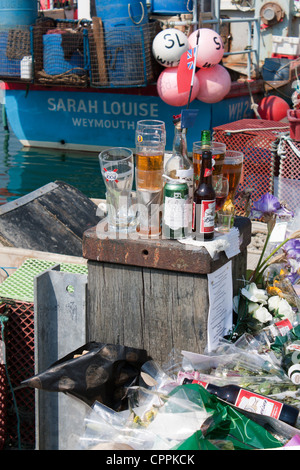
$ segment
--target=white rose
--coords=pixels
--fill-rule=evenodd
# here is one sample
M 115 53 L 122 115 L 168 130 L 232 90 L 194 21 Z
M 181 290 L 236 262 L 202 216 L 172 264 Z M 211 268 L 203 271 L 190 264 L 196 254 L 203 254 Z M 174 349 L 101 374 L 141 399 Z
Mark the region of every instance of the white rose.
M 281 299 L 279 296 L 271 296 L 268 300 L 268 307 L 270 311 L 273 311 L 278 309 L 279 308 L 279 304 Z
M 269 311 L 264 307 L 262 306 L 261 305 L 258 309 L 257 308 L 253 314 L 253 318 L 257 319 L 260 323 L 265 323 L 271 321 L 273 318 Z
M 287 300 L 282 298 L 280 301 L 279 305 L 278 310 L 279 315 L 283 315 L 285 317 L 289 319 L 292 319 L 294 315 L 294 314 L 293 310 L 291 306 L 287 301 Z
M 251 314 L 253 314 L 261 305 L 255 302 L 251 302 L 251 300 L 248 305 L 248 312 Z
M 278 296 L 273 296 L 268 299 L 268 307 L 270 311 L 277 311 L 278 314 L 284 316 L 285 318 L 292 319 L 294 315 L 294 314 L 293 310 L 291 306 L 287 301 L 287 300 Z
M 268 297 L 267 292 L 263 289 L 258 289 L 255 283 L 251 283 L 251 284 L 241 290 L 241 294 L 248 299 L 253 302 L 259 302 L 263 304 L 267 304 Z

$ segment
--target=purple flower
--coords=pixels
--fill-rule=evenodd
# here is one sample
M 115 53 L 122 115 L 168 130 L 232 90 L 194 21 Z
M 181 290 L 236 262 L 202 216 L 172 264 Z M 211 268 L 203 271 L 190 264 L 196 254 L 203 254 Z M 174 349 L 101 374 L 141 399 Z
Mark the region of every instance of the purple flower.
M 288 259 L 295 259 L 296 261 L 300 261 L 300 240 L 298 239 L 290 239 L 292 240 L 288 240 L 282 248 L 286 255 Z
M 299 281 L 300 277 L 299 273 L 296 271 L 297 272 L 292 272 L 287 275 L 287 277 L 290 281 L 292 285 L 296 284 Z
M 280 216 L 287 215 L 291 216 L 294 214 L 287 209 L 283 206 L 282 206 L 277 197 L 267 193 L 263 195 L 259 200 L 253 203 L 253 207 L 251 211 L 251 216 L 258 219 L 262 218 L 269 219 L 276 215 Z

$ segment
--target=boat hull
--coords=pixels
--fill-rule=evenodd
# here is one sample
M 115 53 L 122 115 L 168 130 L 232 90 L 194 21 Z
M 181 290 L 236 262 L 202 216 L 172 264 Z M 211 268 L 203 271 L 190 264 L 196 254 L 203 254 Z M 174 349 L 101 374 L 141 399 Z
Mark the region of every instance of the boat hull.
M 108 89 L 49 87 L 44 87 L 32 85 L 27 86 L 19 83 L 5 83 L 5 106 L 8 120 L 12 130 L 16 136 L 24 146 L 87 151 L 97 151 L 103 147 L 120 146 L 134 148 L 136 122 L 141 119 L 157 119 L 165 121 L 167 130 L 167 140 L 166 149 L 171 150 L 174 132 L 172 121 L 172 116 L 180 113 L 184 108 L 170 106 L 163 102 L 155 92 L 155 87 L 123 89 Z M 235 91 L 233 86 L 231 94 L 219 103 L 208 104 L 195 99 L 190 105 L 190 109 L 198 109 L 197 122 L 188 130 L 189 152 L 193 142 L 199 140 L 202 129 L 211 129 L 216 126 L 241 119 L 254 117 L 251 107 L 251 98 L 248 92 L 244 93 Z

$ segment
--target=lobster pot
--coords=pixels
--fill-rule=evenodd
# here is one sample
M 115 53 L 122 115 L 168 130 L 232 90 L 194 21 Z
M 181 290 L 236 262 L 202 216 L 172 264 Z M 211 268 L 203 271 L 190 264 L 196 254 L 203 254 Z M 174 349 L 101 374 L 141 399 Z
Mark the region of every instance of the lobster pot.
M 276 143 L 278 134 L 287 132 L 289 129 L 289 125 L 285 123 L 267 120 L 247 119 L 236 121 L 213 128 L 215 141 L 226 143 L 226 150 L 235 150 L 243 152 L 244 156 L 242 176 L 237 191 L 235 202 L 236 214 L 244 216 L 245 212 L 247 200 L 246 196 L 250 191 L 252 201 L 257 201 L 264 194 L 269 192 L 274 193 L 274 177 L 278 171 L 278 161 L 276 151 Z
M 116 19 L 122 18 L 122 20 L 125 24 L 125 26 L 129 26 L 145 24 L 148 22 L 148 17 L 146 1 L 142 0 L 120 1 L 115 2 L 112 4 L 111 0 L 96 0 L 95 4 L 97 16 L 101 18 L 104 24 L 111 22 L 115 22 Z
M 94 28 L 90 42 L 91 72 L 91 83 L 96 86 L 123 87 L 127 87 L 141 85 L 145 85 L 154 79 L 152 50 L 151 52 L 152 43 L 154 36 L 154 25 L 150 23 L 138 26 L 127 26 L 121 21 L 104 25 L 100 28 Z
M 278 174 L 278 197 L 280 201 L 284 201 L 292 211 L 299 214 L 300 200 L 300 142 L 290 139 L 285 139 L 281 138 L 279 144 L 281 148 L 281 155 Z
M 88 26 L 69 20 L 54 21 L 50 18 L 47 18 L 42 21 L 38 21 L 33 29 L 34 67 L 34 81 L 41 84 L 52 85 L 81 86 L 86 86 L 88 81 L 88 58 L 85 52 L 88 44 Z
M 30 31 L 24 29 L 16 28 L 18 29 L 0 30 L 0 78 L 6 78 L 19 79 L 21 74 L 21 62 L 25 57 L 29 58 L 31 53 L 30 38 Z

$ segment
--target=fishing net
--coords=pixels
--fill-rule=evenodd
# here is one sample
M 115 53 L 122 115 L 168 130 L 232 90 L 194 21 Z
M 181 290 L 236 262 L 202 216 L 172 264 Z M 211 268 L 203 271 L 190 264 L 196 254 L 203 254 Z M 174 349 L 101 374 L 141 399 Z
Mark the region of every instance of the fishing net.
M 247 195 L 250 195 L 252 201 L 256 201 L 264 194 L 269 192 L 274 194 L 274 177 L 278 170 L 279 163 L 276 143 L 279 136 L 286 133 L 289 129 L 289 125 L 281 122 L 265 120 L 243 119 L 214 128 L 214 141 L 226 143 L 226 150 L 235 150 L 243 152 L 244 156 L 243 169 L 242 176 L 237 191 L 235 203 L 237 215 L 245 216 L 245 207 L 247 203 Z

